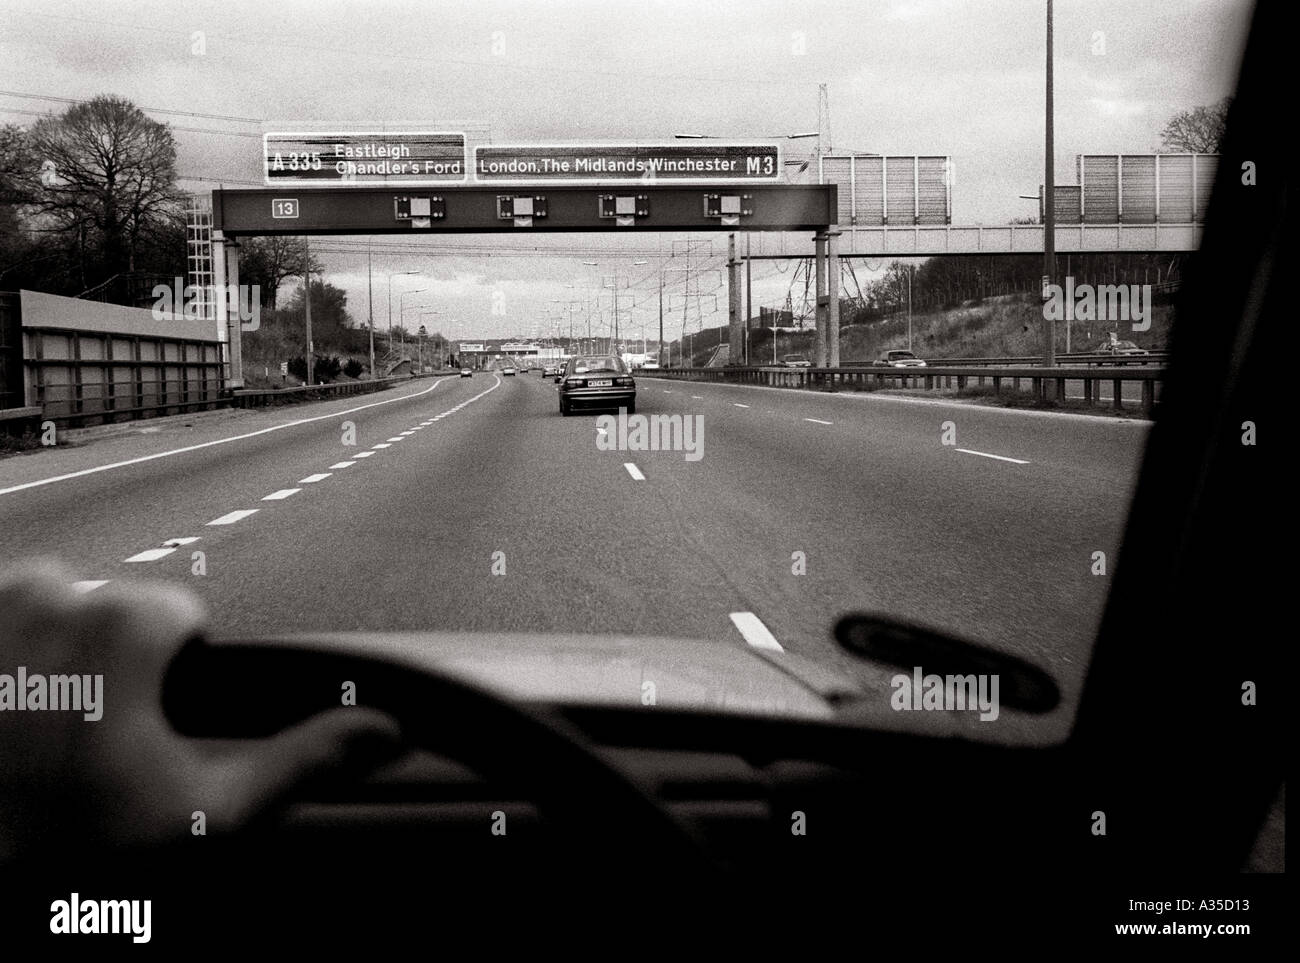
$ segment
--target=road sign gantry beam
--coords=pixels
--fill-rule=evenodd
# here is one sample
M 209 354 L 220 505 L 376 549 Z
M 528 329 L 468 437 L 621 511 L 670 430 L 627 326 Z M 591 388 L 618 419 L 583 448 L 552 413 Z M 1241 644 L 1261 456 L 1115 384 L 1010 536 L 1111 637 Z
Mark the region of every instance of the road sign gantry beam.
M 222 237 L 405 234 L 515 234 L 577 232 L 630 233 L 653 231 L 778 231 L 821 232 L 834 223 L 838 214 L 836 185 L 735 184 L 576 186 L 536 184 L 463 187 L 297 188 L 220 189 L 213 191 L 213 227 Z

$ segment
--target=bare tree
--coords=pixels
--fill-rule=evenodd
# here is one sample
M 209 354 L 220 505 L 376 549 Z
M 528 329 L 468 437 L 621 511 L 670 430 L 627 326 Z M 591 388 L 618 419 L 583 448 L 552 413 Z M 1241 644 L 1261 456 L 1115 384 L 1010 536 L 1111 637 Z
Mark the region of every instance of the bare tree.
M 301 277 L 307 268 L 307 251 L 305 241 L 301 237 L 268 236 L 248 239 L 241 244 L 240 274 L 242 283 L 256 284 L 260 286 L 263 305 L 275 309 L 277 305 L 277 294 L 279 286 L 290 277 Z M 321 270 L 321 263 L 312 255 L 310 267 L 313 274 Z
M 147 233 L 180 215 L 181 197 L 175 186 L 175 143 L 169 128 L 151 119 L 125 99 L 105 95 L 70 107 L 61 115 L 42 118 L 27 133 L 28 148 L 40 167 L 22 174 L 34 211 L 83 247 L 97 249 L 103 274 L 110 276 L 135 269 L 136 248 Z
M 1216 104 L 1198 107 L 1175 114 L 1166 125 L 1161 134 L 1162 142 L 1161 152 L 1217 153 L 1223 137 L 1231 98 L 1225 98 Z

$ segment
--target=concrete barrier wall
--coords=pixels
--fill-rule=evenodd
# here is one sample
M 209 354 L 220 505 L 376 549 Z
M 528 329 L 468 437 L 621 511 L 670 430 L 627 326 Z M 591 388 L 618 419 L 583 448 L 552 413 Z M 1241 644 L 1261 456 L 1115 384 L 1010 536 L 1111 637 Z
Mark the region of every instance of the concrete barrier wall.
M 150 309 L 135 308 L 23 290 L 20 294 L 22 327 L 27 328 L 45 328 L 112 333 L 133 336 L 211 342 L 221 341 L 217 321 L 189 319 L 172 314 L 157 318 Z
M 165 315 L 156 317 L 152 311 L 25 291 L 20 294 L 27 405 L 40 407 L 44 417 L 79 424 L 210 407 L 217 402 L 224 387 L 220 340 L 216 322 Z

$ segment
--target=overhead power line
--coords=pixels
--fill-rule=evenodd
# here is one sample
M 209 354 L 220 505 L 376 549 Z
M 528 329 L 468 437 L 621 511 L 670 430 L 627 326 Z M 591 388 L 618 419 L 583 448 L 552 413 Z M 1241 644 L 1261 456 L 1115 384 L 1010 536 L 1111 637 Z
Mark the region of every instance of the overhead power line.
M 140 110 L 148 112 L 205 119 L 257 124 L 264 123 L 264 119 L 172 109 L 140 106 Z M 0 95 L 25 99 L 74 104 L 88 103 L 88 99 L 62 97 L 58 96 L 6 90 L 0 90 Z

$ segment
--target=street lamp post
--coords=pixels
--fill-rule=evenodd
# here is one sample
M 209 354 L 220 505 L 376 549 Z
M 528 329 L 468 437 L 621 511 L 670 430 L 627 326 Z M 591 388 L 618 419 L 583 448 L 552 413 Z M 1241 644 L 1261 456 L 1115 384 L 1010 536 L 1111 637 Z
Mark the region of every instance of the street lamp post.
M 1054 136 L 1053 65 L 1053 9 L 1052 0 L 1046 0 L 1046 68 L 1044 185 L 1043 189 L 1044 239 L 1043 297 L 1046 298 L 1048 286 L 1053 283 L 1055 273 Z M 1043 349 L 1043 366 L 1050 367 L 1055 365 L 1055 328 L 1049 312 L 1044 309 L 1042 327 Z M 1044 388 L 1049 398 L 1054 399 L 1054 388 L 1050 381 L 1043 381 Z
M 409 295 L 426 292 L 429 289 L 417 289 L 412 291 L 402 292 L 399 296 L 399 330 L 401 331 L 402 345 L 405 344 L 404 338 L 405 334 L 404 319 L 404 298 Z
M 389 339 L 390 351 L 391 349 L 392 323 L 391 305 L 392 279 L 396 276 L 407 276 L 421 273 L 417 271 L 406 271 L 404 272 L 389 273 L 388 278 L 388 321 Z
M 305 384 L 311 385 L 313 377 L 313 349 L 311 307 L 309 238 L 304 237 L 304 280 L 305 284 L 304 297 L 306 349 L 305 361 L 306 363 Z
M 368 235 L 367 242 L 368 268 L 368 317 L 369 339 L 369 366 L 370 377 L 373 381 L 376 377 L 375 366 L 374 335 L 373 300 L 373 264 L 371 239 Z

